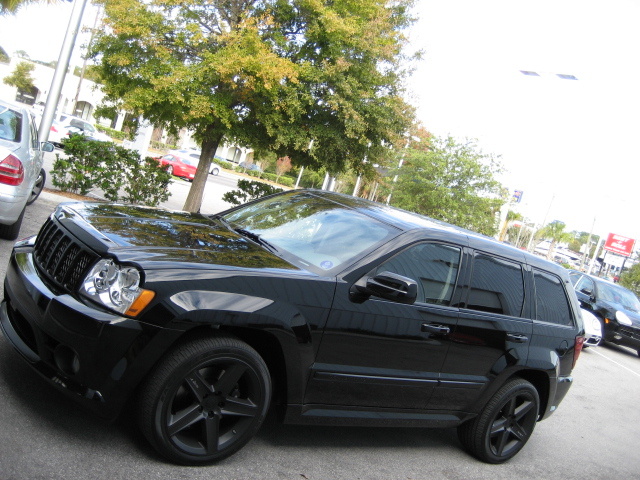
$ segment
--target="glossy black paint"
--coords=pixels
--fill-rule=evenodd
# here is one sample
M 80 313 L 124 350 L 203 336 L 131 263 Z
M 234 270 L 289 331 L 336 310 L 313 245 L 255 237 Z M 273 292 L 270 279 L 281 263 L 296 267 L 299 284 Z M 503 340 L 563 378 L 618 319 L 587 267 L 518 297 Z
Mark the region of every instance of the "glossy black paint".
M 98 255 L 141 268 L 145 288 L 157 293 L 151 304 L 135 319 L 115 314 L 93 304 L 72 292 L 62 292 L 42 278 L 33 261 L 33 240 L 16 245 L 7 274 L 1 324 L 6 337 L 37 371 L 101 415 L 113 418 L 159 359 L 184 339 L 224 331 L 250 344 L 267 361 L 286 422 L 369 425 L 455 426 L 477 414 L 495 391 L 516 375 L 531 381 L 539 392 L 542 405 L 541 418 L 553 412 L 571 384 L 574 338 L 583 332 L 576 299 L 571 295 L 572 325 L 561 327 L 534 320 L 532 266 L 550 271 L 568 285 L 568 277 L 562 268 L 468 231 L 352 197 L 315 191 L 305 193 L 335 202 L 399 229 L 399 235 L 338 272 L 307 269 L 286 255 L 277 255 L 235 232 L 213 217 L 138 207 L 102 204 L 65 204 L 52 216 L 59 226 Z M 405 304 L 379 298 L 354 295 L 354 285 L 363 284 L 376 267 L 407 247 L 424 242 L 452 245 L 463 252 L 450 306 L 421 303 Z M 526 299 L 520 317 L 471 310 L 467 304 L 475 252 L 482 252 L 523 265 Z M 53 356 L 59 344 L 78 355 L 78 372 L 61 371 Z
M 594 314 L 601 321 L 603 336 L 603 340 L 620 345 L 635 349 L 640 356 L 640 312 L 620 303 L 609 301 L 604 298 L 601 292 L 602 286 L 611 283 L 600 278 L 582 274 L 578 272 L 573 272 L 576 290 L 575 291 L 581 306 Z M 578 289 L 578 282 L 581 277 L 587 277 L 592 280 L 594 287 L 594 291 L 590 293 L 583 292 Z M 616 311 L 622 311 L 631 321 L 633 325 L 624 325 L 619 322 L 616 317 Z M 621 288 L 619 285 L 615 288 Z M 633 295 L 630 291 L 629 294 Z

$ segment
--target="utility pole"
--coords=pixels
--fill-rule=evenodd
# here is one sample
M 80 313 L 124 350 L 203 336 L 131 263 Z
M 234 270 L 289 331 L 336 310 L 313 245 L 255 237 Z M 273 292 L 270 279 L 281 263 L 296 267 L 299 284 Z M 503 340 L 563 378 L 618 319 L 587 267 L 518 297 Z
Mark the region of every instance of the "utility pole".
M 83 14 L 88 0 L 75 0 L 67 29 L 47 99 L 39 129 L 39 142 L 47 141 L 51 127 L 68 67 L 73 49 L 81 23 Z

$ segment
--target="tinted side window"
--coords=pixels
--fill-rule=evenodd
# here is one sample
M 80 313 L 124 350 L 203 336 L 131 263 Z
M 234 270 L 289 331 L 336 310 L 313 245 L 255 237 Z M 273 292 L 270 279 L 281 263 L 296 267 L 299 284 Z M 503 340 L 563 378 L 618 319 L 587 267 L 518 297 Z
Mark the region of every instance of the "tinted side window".
M 408 277 L 416 281 L 418 285 L 418 302 L 442 305 L 450 305 L 459 269 L 461 253 L 461 248 L 441 244 L 423 243 L 408 248 L 386 262 L 376 269 L 376 274 L 384 271 L 388 271 Z
M 573 323 L 570 305 L 568 300 L 561 279 L 555 276 L 538 270 L 534 270 L 534 278 L 536 293 L 536 319 L 547 322 L 563 325 L 572 325 Z
M 589 278 L 585 276 L 580 279 L 580 280 L 575 286 L 576 291 L 581 291 L 585 290 L 590 292 L 595 293 L 595 285 L 593 281 Z
M 39 149 L 38 132 L 38 130 L 35 124 L 35 119 L 31 118 L 30 126 L 31 134 L 31 138 L 32 148 L 37 149 Z
M 522 311 L 524 296 L 524 288 L 522 268 L 519 264 L 484 254 L 476 254 L 474 263 L 467 308 L 480 311 L 512 316 L 520 316 Z

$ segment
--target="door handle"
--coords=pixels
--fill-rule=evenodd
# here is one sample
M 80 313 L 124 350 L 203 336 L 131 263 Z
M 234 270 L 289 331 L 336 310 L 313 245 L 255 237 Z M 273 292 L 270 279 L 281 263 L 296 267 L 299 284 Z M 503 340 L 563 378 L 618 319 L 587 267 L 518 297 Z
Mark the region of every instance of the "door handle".
M 423 323 L 421 329 L 424 333 L 425 332 L 436 334 L 445 335 L 450 333 L 450 329 L 447 325 L 433 324 Z
M 510 341 L 516 343 L 525 343 L 528 341 L 528 337 L 526 335 L 510 333 L 507 333 L 506 336 L 507 341 Z

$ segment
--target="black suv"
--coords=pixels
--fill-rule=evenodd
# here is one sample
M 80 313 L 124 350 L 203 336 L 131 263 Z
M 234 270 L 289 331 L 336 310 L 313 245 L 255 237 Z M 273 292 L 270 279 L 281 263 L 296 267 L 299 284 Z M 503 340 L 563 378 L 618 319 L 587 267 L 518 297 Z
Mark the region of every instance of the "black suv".
M 590 311 L 600 320 L 602 327 L 603 340 L 634 349 L 640 357 L 640 302 L 634 293 L 622 286 L 597 277 L 574 271 L 569 273 L 571 281 L 574 285 L 577 297 L 582 307 Z
M 23 357 L 52 384 L 100 414 L 114 419 L 129 399 L 134 399 L 141 430 L 164 457 L 183 464 L 208 463 L 233 454 L 255 435 L 271 403 L 278 406 L 284 422 L 308 424 L 443 427 L 457 427 L 464 448 L 485 462 L 500 463 L 514 456 L 526 443 L 538 421 L 554 412 L 572 384 L 571 372 L 582 346 L 583 330 L 578 304 L 565 270 L 551 263 L 479 235 L 417 215 L 336 193 L 308 190 L 276 195 L 212 216 L 121 205 L 72 203 L 60 205 L 36 236 L 16 244 L 8 267 L 0 316 L 3 333 Z

